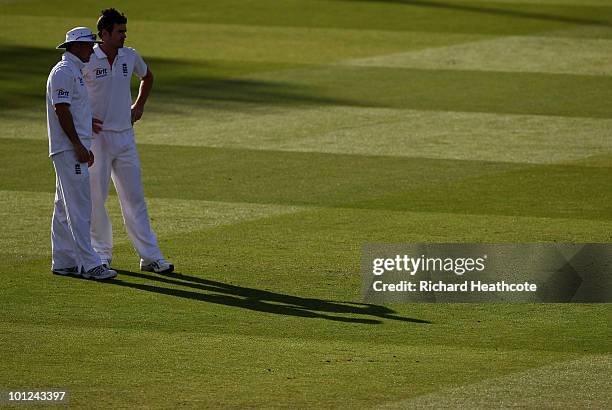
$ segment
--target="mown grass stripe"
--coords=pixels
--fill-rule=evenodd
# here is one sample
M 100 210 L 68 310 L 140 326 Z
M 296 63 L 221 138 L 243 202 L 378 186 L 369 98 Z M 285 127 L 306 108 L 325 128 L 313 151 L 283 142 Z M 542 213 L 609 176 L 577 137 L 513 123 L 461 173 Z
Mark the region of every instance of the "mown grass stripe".
M 436 70 L 472 70 L 510 72 L 521 72 L 586 75 L 599 75 L 608 76 L 612 75 L 612 58 L 607 51 L 612 48 L 612 40 L 596 39 L 578 39 L 543 37 L 524 37 L 512 36 L 448 46 L 349 60 L 343 64 L 370 67 L 397 67 Z
M 291 206 L 219 202 L 148 197 L 147 202 L 152 225 L 156 234 L 162 238 L 178 234 L 184 235 L 189 231 L 210 229 L 214 227 L 273 216 L 285 213 L 299 212 L 303 208 Z M 0 208 L 0 217 L 14 221 L 9 232 L 0 239 L 0 254 L 6 259 L 19 263 L 42 257 L 46 258 L 50 257 L 50 223 L 53 210 L 54 194 L 44 192 L 0 191 L 5 200 Z M 107 202 L 107 207 L 114 229 L 116 246 L 129 242 L 125 230 L 118 199 L 115 195 L 111 195 Z
M 257 81 L 271 81 L 299 89 L 303 87 L 302 96 L 315 96 L 329 105 L 335 104 L 361 106 L 411 109 L 433 111 L 453 111 L 563 116 L 570 117 L 612 118 L 612 100 L 609 93 L 612 88 L 612 77 L 562 74 L 519 73 L 455 70 L 426 70 L 399 68 L 337 66 L 327 66 L 316 69 L 282 71 L 249 75 L 241 78 Z M 298 98 L 289 98 L 288 101 L 300 102 Z M 203 91 L 200 98 L 206 95 Z
M 130 18 L 130 33 L 126 44 L 137 49 L 146 59 L 157 58 L 196 61 L 205 66 L 216 60 L 225 61 L 307 64 L 327 63 L 349 58 L 433 47 L 438 47 L 491 38 L 491 35 L 463 33 L 445 33 L 410 31 L 397 31 L 339 28 L 257 26 L 241 24 L 194 23 L 150 21 Z M 58 35 L 57 26 L 76 26 L 85 24 L 82 18 L 73 18 L 45 16 L 12 15 L 0 17 L 4 28 L 0 40 L 5 47 L 16 46 L 47 50 L 59 56 L 60 51 L 54 50 L 55 44 L 54 40 Z M 150 40 L 150 34 L 159 31 L 165 32 L 164 43 L 153 44 Z M 198 47 L 190 47 L 189 52 L 173 45 L 184 42 L 186 38 Z M 20 28 L 26 25 L 37 26 L 37 32 L 24 32 Z
M 150 4 L 142 0 L 136 0 L 126 4 L 123 8 L 129 16 L 137 16 L 141 20 L 182 23 L 186 22 L 288 27 L 335 27 L 339 28 L 462 33 L 521 34 L 564 28 L 576 25 L 600 26 L 607 27 L 610 23 L 611 9 L 608 4 L 583 6 L 582 4 L 564 5 L 551 4 L 497 3 L 486 4 L 481 2 L 459 1 L 448 2 L 435 0 L 374 2 L 349 0 L 343 1 L 316 0 L 305 3 L 300 0 L 287 0 L 280 4 L 273 0 L 246 1 L 240 0 L 228 0 L 222 3 L 204 3 L 193 0 L 181 3 L 182 7 L 174 9 L 169 14 L 166 6 L 161 4 Z M 40 0 L 3 6 L 2 15 L 65 16 L 62 12 Z M 66 5 L 74 15 L 85 19 L 90 18 L 93 26 L 95 13 L 87 3 L 69 0 Z
M 586 355 L 577 359 L 552 364 L 485 380 L 480 382 L 444 390 L 426 395 L 380 406 L 379 409 L 434 408 L 458 407 L 462 408 L 483 409 L 508 406 L 526 408 L 541 407 L 560 408 L 565 407 L 568 402 L 577 401 L 586 407 L 601 408 L 609 408 L 612 404 L 609 381 L 604 375 L 609 374 L 612 364 L 612 355 L 603 354 L 599 355 Z
M 491 161 L 541 164 L 579 161 L 588 166 L 590 157 L 602 157 L 612 152 L 612 141 L 608 136 L 612 123 L 611 119 L 598 119 L 483 113 L 449 112 L 377 108 L 341 107 L 281 107 L 237 103 L 228 106 L 226 110 L 215 110 L 195 106 L 187 108 L 180 114 L 173 114 L 148 111 L 142 121 L 135 126 L 138 144 L 254 149 L 259 150 L 308 152 Z M 14 111 L 6 113 L 5 128 L 0 134 L 0 138 L 44 140 L 46 122 L 37 111 Z M 604 162 L 594 160 L 597 166 L 605 166 Z
M 187 114 L 169 117 L 151 114 L 137 128 L 139 142 L 144 143 L 255 149 L 304 152 L 475 160 L 526 163 L 555 163 L 578 160 L 595 155 L 604 155 L 612 152 L 612 142 L 607 136 L 612 126 L 612 120 L 504 114 L 428 111 L 376 108 L 344 107 L 290 107 L 259 112 L 212 111 L 193 107 Z
M 199 147 L 184 147 L 148 144 L 140 147 L 145 195 L 152 197 L 249 203 L 407 210 L 477 214 L 540 216 L 607 220 L 612 218 L 609 184 L 609 168 L 559 164 L 545 165 L 529 165 L 497 162 L 311 153 Z M 41 141 L 4 139 L 3 161 L 4 190 L 54 192 L 54 178 L 50 160 L 46 156 L 46 144 Z M 168 161 L 160 162 L 158 158 L 181 158 L 181 165 Z M 23 175 L 36 176 L 24 184 Z M 14 161 L 17 152 L 20 160 Z
M 116 336 L 108 337 L 108 329 L 68 328 L 63 332 L 57 327 L 40 328 L 27 326 L 16 329 L 12 326 L 23 341 L 20 348 L 11 342 L 5 353 L 14 355 L 12 359 L 43 366 L 49 371 L 35 373 L 27 366 L 15 366 L 7 376 L 6 383 L 51 383 L 58 378 L 70 377 L 65 364 L 79 356 L 82 378 L 70 380 L 71 405 L 82 406 L 97 400 L 109 405 L 136 405 L 143 402 L 165 405 L 173 402 L 178 391 L 184 403 L 214 406 L 218 404 L 264 406 L 272 399 L 279 405 L 338 404 L 337 391 L 348 392 L 343 404 L 359 407 L 376 405 L 388 394 L 395 397 L 428 393 L 436 388 L 473 380 L 475 370 L 492 377 L 569 357 L 562 353 L 531 352 L 492 368 L 489 362 L 509 355 L 505 352 L 458 349 L 439 349 L 434 352 L 426 348 L 378 345 L 376 350 L 370 344 L 328 340 L 299 340 L 238 335 L 208 335 L 204 332 L 180 331 L 170 333 L 131 329 L 127 330 L 115 328 Z M 115 375 L 103 386 L 92 386 L 90 380 L 101 372 L 113 371 Z M 246 382 L 230 396 L 226 395 L 227 382 L 238 379 Z M 167 377 L 170 373 L 181 377 L 181 388 L 168 386 Z M 450 374 L 443 368 L 459 365 L 465 370 L 459 374 Z M 363 377 L 364 371 L 369 374 L 370 383 L 357 385 L 354 378 Z M 208 388 L 202 392 L 202 380 L 213 370 L 216 376 L 206 381 Z M 299 392 L 314 389 L 318 392 L 316 400 Z M 37 343 L 41 329 L 51 343 Z M 101 347 L 107 352 L 105 361 L 95 354 Z M 147 378 L 149 388 L 142 392 L 142 378 Z M 394 372 L 394 383 L 389 383 L 388 372 Z M 255 315 L 245 312 L 243 316 L 256 320 Z M 167 346 L 173 346 L 173 354 L 168 354 Z M 406 384 L 413 386 L 406 392 Z M 420 382 L 415 384 L 416 373 Z M 56 359 L 49 362 L 50 355 Z M 89 343 L 78 343 L 82 339 Z M 140 346 L 135 352 L 133 346 Z

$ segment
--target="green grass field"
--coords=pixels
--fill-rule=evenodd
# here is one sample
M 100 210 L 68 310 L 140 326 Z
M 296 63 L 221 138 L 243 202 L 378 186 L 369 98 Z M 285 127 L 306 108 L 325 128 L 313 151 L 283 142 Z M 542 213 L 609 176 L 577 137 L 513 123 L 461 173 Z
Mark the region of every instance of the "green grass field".
M 124 229 L 115 194 L 108 199 L 117 239 L 113 264 L 121 275 L 107 284 L 50 275 L 50 225 L 55 175 L 47 151 L 44 97 L 46 77 L 61 53 L 54 49 L 71 26 L 94 26 L 99 9 L 113 5 L 91 0 L 48 1 L 0 0 L 0 229 L 0 289 L 0 390 L 69 389 L 71 406 L 156 408 L 201 407 L 368 408 L 452 407 L 612 408 L 612 310 L 609 304 L 411 304 L 379 306 L 361 304 L 359 265 L 361 245 L 372 242 L 612 242 L 612 0 L 387 0 L 255 0 L 150 2 L 137 0 L 116 4 L 129 18 L 127 44 L 139 50 L 156 76 L 154 91 L 136 131 L 150 216 L 165 255 L 177 265 L 177 273 L 165 276 L 141 273 Z

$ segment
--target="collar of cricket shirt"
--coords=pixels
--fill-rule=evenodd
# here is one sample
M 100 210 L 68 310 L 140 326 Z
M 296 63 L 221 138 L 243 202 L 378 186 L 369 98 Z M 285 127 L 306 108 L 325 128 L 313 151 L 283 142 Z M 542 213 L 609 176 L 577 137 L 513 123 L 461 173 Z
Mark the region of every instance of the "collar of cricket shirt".
M 85 63 L 82 62 L 77 56 L 73 54 L 68 51 L 67 51 L 63 53 L 62 59 L 70 62 L 76 65 L 79 70 L 84 67 Z
M 99 46 L 97 43 L 94 47 L 94 53 L 98 59 L 103 59 L 107 58 L 107 56 L 104 52 Z M 124 52 L 123 48 L 119 48 L 118 51 L 117 57 L 122 57 L 124 56 Z

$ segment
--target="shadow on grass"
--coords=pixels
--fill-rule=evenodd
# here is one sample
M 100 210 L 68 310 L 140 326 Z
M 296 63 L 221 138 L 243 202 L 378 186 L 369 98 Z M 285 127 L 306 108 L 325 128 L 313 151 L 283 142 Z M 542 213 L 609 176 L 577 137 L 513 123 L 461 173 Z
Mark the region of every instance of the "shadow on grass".
M 117 270 L 120 276 L 151 280 L 156 285 L 129 282 L 119 279 L 103 282 L 108 284 L 210 303 L 218 304 L 274 314 L 293 316 L 307 318 L 320 318 L 340 322 L 362 324 L 381 324 L 381 320 L 363 317 L 338 316 L 341 315 L 359 315 L 414 323 L 429 324 L 429 321 L 399 316 L 392 310 L 386 307 L 382 306 L 349 302 L 341 302 L 310 298 L 306 298 L 250 288 L 233 285 L 225 283 L 178 273 L 167 274 L 160 276 Z M 179 289 L 161 286 L 161 284 L 176 286 L 182 286 L 191 290 Z
M 483 14 L 518 18 L 539 20 L 582 25 L 587 25 L 608 27 L 612 27 L 612 22 L 605 20 L 586 18 L 582 18 L 533 12 L 522 10 L 515 10 L 507 8 L 500 8 L 498 5 L 494 6 L 484 6 L 468 4 L 448 3 L 436 1 L 418 0 L 347 0 L 350 1 L 381 3 L 403 4 L 407 6 L 422 7 Z
M 251 67 L 245 63 L 228 63 L 220 67 L 207 62 L 160 58 L 148 58 L 145 57 L 157 80 L 152 92 L 160 102 L 167 102 L 172 105 L 194 105 L 206 101 L 208 106 L 214 107 L 216 102 L 239 102 L 290 105 L 363 105 L 358 102 L 319 95 L 315 85 L 300 85 L 287 82 L 248 80 L 237 77 L 238 75 L 263 70 L 263 67 Z M 50 70 L 61 59 L 62 51 L 30 47 L 0 44 L 0 114 L 3 110 L 37 106 L 44 107 L 46 83 Z M 137 81 L 133 81 L 133 95 L 137 93 Z

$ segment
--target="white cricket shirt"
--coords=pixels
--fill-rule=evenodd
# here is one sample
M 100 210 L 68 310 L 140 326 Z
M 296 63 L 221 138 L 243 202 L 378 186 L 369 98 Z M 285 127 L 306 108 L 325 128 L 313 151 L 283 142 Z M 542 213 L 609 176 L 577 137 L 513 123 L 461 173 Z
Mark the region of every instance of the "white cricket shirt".
M 60 125 L 54 106 L 60 103 L 68 103 L 76 131 L 84 146 L 89 149 L 91 145 L 92 131 L 92 114 L 89 103 L 87 90 L 81 72 L 84 63 L 77 57 L 69 52 L 65 52 L 60 60 L 51 71 L 48 78 L 46 91 L 47 123 L 49 142 L 49 155 L 72 149 L 73 145 Z
M 122 131 L 132 128 L 131 117 L 131 111 L 132 99 L 130 85 L 132 74 L 142 78 L 147 74 L 147 66 L 142 58 L 134 49 L 127 47 L 120 48 L 111 68 L 106 54 L 97 44 L 90 59 L 83 69 L 83 76 L 85 80 L 94 117 L 103 121 L 102 129 L 113 131 Z

